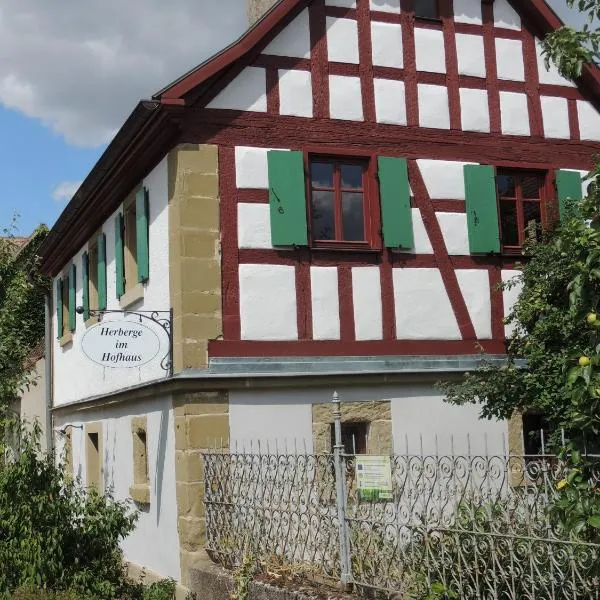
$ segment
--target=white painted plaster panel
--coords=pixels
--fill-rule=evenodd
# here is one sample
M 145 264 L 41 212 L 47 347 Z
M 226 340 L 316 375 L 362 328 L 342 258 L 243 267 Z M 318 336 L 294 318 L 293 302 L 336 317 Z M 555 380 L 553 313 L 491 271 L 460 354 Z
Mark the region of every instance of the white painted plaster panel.
M 471 455 L 503 455 L 507 428 L 506 423 L 502 421 L 491 421 L 479 419 L 481 407 L 477 405 L 456 406 L 445 402 L 442 393 L 432 385 L 422 384 L 413 384 L 394 390 L 396 396 L 391 402 L 394 445 L 395 452 L 412 454 L 441 455 L 466 455 L 470 447 Z
M 504 80 L 525 81 L 523 50 L 523 46 L 521 40 L 516 40 L 500 38 L 495 39 L 496 51 L 497 73 L 499 79 Z
M 450 129 L 450 124 L 447 87 L 428 84 L 418 84 L 419 120 L 421 126 L 426 127 L 444 129 Z
M 461 335 L 439 270 L 432 268 L 394 268 L 393 272 L 396 324 L 396 334 L 398 339 L 412 339 L 453 340 L 461 339 Z
M 370 8 L 372 11 L 376 11 L 396 13 L 396 14 L 401 12 L 401 8 L 400 4 L 401 0 L 370 0 Z
M 580 136 L 582 140 L 600 141 L 600 115 L 593 105 L 590 102 L 578 100 L 577 102 L 577 106 L 579 121 Z
M 464 170 L 464 166 L 472 163 L 423 159 L 419 159 L 417 162 L 431 199 L 452 199 L 465 200 Z
M 358 32 L 357 21 L 353 19 L 348 19 L 328 16 L 326 19 L 328 56 L 329 61 L 355 64 L 359 64 Z
M 352 268 L 352 281 L 356 340 L 375 340 L 382 339 L 382 307 L 380 267 L 358 267 Z
M 361 121 L 364 120 L 360 80 L 358 77 L 329 75 L 330 91 L 330 115 L 332 119 L 337 119 Z
M 470 255 L 467 221 L 467 217 L 466 213 L 446 213 L 440 212 L 436 214 L 444 239 L 447 250 L 450 255 Z
M 403 81 L 375 78 L 374 83 L 376 118 L 377 122 L 381 123 L 401 125 L 406 125 L 407 121 L 405 91 L 405 85 Z
M 427 232 L 425 228 L 420 209 L 416 208 L 411 208 L 413 227 L 413 235 L 414 245 L 412 251 L 416 254 L 433 254 L 433 249 Z
M 340 338 L 339 295 L 337 267 L 310 267 L 311 279 L 312 314 L 313 340 L 336 340 Z
M 509 135 L 513 135 L 530 136 L 530 130 L 528 106 L 528 102 L 526 94 L 500 91 L 500 101 L 502 132 Z
M 416 65 L 417 71 L 421 71 L 441 73 L 446 73 L 445 50 L 443 32 L 438 30 L 415 27 L 414 31 L 415 35 L 416 61 Z
M 310 58 L 311 53 L 310 32 L 309 18 L 308 9 L 305 9 L 288 25 L 278 34 L 272 42 L 267 45 L 263 52 L 265 54 L 283 56 L 288 56 L 302 58 Z
M 276 447 L 282 452 L 298 453 L 313 452 L 312 419 L 312 403 L 326 399 L 329 392 L 319 395 L 312 390 L 305 389 L 259 390 L 245 391 L 232 389 L 229 394 L 230 446 L 232 452 L 245 450 L 249 453 L 251 443 L 253 451 L 258 452 L 258 442 L 260 441 L 262 451 L 267 452 L 267 443 L 272 453 Z
M 127 369 L 106 369 L 89 360 L 81 351 L 81 341 L 86 329 L 82 315 L 76 315 L 76 329 L 71 343 L 61 348 L 58 339 L 57 321 L 54 310 L 52 315 L 54 371 L 54 402 L 56 406 L 85 399 L 146 382 L 164 378 L 164 372 L 160 367 L 160 358 L 139 368 Z M 141 182 L 149 191 L 149 280 L 144 286 L 144 298 L 133 306 L 136 310 L 170 310 L 169 286 L 164 283 L 169 281 L 168 189 L 168 167 L 166 157 Z M 119 310 L 120 306 L 116 296 L 115 250 L 115 217 L 120 208 L 101 226 L 106 238 L 107 285 L 107 310 Z M 82 268 L 82 254 L 87 248 L 87 244 L 76 253 L 65 269 L 73 262 L 76 267 L 76 306 L 83 305 Z M 161 340 L 161 348 L 167 349 L 167 340 L 161 329 L 156 328 Z M 111 316 L 106 315 L 105 320 L 121 319 L 121 315 Z M 51 288 L 56 294 L 56 278 Z
M 294 70 L 279 70 L 280 115 L 304 117 L 312 117 L 313 113 L 313 105 L 312 80 L 310 71 Z
M 546 68 L 544 56 L 542 52 L 542 44 L 540 40 L 536 38 L 535 42 L 536 46 L 536 53 L 539 78 L 540 83 L 543 84 L 559 85 L 571 87 L 576 87 L 575 83 L 563 77 L 560 74 L 557 68 L 551 62 L 548 69 Z
M 470 34 L 459 34 L 456 34 L 456 43 L 458 63 L 458 70 L 459 74 L 485 78 L 486 72 L 483 36 Z
M 253 188 L 268 189 L 268 167 L 267 154 L 270 148 L 258 148 L 238 146 L 235 150 L 236 187 L 244 189 Z
M 484 269 L 466 269 L 464 270 L 456 270 L 456 274 L 459 286 L 464 299 L 478 339 L 491 339 L 492 337 L 490 284 L 488 271 Z
M 501 277 L 503 283 L 516 279 L 518 283 L 509 289 L 504 289 L 503 292 L 504 314 L 504 318 L 507 318 L 510 313 L 520 294 L 522 289 L 522 282 L 518 281 L 518 279 L 522 272 L 515 270 L 502 270 Z M 515 324 L 505 325 L 505 334 L 507 338 L 510 336 L 515 328 Z
M 482 11 L 481 0 L 454 0 L 454 21 L 460 23 L 467 23 L 481 25 L 482 23 Z
M 508 0 L 494 0 L 493 4 L 494 20 L 494 26 L 497 27 L 517 30 L 521 30 L 521 20 L 517 12 L 513 9 Z
M 269 204 L 255 203 L 238 203 L 238 248 L 247 248 L 272 249 L 271 239 L 270 216 L 270 208 Z
M 294 266 L 256 264 L 240 264 L 239 269 L 241 338 L 248 340 L 298 340 L 295 271 Z
M 567 99 L 563 98 L 544 96 L 540 96 L 545 137 L 549 138 L 570 139 L 570 133 L 568 109 L 568 103 Z
M 75 477 L 81 476 L 81 485 L 86 485 L 85 432 L 80 428 L 87 423 L 101 422 L 102 426 L 104 489 L 112 487 L 117 500 L 124 501 L 129 498 L 129 488 L 133 483 L 133 446 L 131 423 L 131 416 L 147 416 L 147 429 L 148 459 L 150 485 L 150 504 L 148 510 L 141 511 L 135 529 L 122 543 L 125 558 L 159 574 L 179 581 L 181 577 L 176 495 L 175 466 L 174 418 L 170 396 L 160 396 L 138 402 L 88 411 L 84 415 L 80 412 L 55 415 L 55 433 L 72 424 L 72 457 Z
M 402 30 L 399 24 L 371 21 L 372 52 L 373 64 L 379 66 L 403 68 L 403 47 Z
M 356 8 L 356 4 L 357 0 L 325 0 L 325 5 L 328 6 L 335 6 L 347 8 Z
M 265 69 L 256 67 L 246 67 L 241 73 L 218 94 L 207 106 L 207 108 L 239 110 L 240 111 L 267 112 L 266 77 L 266 73 Z
M 462 129 L 465 131 L 471 131 L 489 133 L 490 129 L 490 124 L 488 95 L 486 90 L 473 89 L 469 88 L 460 88 L 461 117 Z

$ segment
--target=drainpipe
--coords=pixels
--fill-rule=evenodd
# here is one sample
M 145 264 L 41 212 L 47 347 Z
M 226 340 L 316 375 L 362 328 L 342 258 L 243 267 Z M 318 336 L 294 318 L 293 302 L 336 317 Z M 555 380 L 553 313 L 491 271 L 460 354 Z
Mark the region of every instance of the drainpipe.
M 45 296 L 45 350 L 44 355 L 45 359 L 44 363 L 45 367 L 45 420 L 46 448 L 48 453 L 52 452 L 54 448 L 54 436 L 52 418 L 52 375 L 53 371 L 52 366 L 53 359 L 52 354 L 52 337 L 51 306 L 51 298 L 49 292 Z

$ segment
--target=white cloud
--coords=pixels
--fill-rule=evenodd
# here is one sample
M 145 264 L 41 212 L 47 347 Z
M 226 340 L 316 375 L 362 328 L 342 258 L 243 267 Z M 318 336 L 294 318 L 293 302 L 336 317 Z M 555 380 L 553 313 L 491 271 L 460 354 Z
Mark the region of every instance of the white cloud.
M 52 197 L 55 201 L 60 202 L 66 202 L 70 201 L 80 186 L 83 181 L 64 181 L 57 185 L 52 192 Z
M 42 122 L 74 145 L 93 147 L 108 142 L 140 99 L 146 98 L 238 37 L 246 25 L 245 1 L 239 0 L 179 0 L 175 2 L 160 0 L 62 0 L 56 3 L 45 0 L 3 0 L 0 6 L 0 103 Z

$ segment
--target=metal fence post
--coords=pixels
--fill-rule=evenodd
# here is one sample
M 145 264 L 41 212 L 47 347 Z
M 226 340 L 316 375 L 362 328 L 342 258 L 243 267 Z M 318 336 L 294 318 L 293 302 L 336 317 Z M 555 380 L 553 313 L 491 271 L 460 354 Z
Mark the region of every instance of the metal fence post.
M 336 498 L 337 514 L 339 525 L 340 560 L 341 578 L 341 583 L 344 588 L 348 587 L 352 581 L 351 568 L 349 534 L 346 519 L 345 467 L 343 454 L 344 448 L 342 441 L 341 426 L 341 409 L 339 396 L 337 392 L 334 392 L 332 397 L 334 428 L 334 441 L 333 451 L 336 485 Z

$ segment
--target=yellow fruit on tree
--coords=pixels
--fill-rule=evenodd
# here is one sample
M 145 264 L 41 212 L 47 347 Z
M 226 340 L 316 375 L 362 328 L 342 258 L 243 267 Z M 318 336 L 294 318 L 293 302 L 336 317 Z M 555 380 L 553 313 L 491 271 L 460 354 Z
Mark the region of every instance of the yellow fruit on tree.
M 587 320 L 588 324 L 593 325 L 596 323 L 597 319 L 597 314 L 593 312 L 592 312 L 587 315 Z
M 581 356 L 578 361 L 580 366 L 583 367 L 585 367 L 591 364 L 591 361 L 589 357 L 585 356 Z

